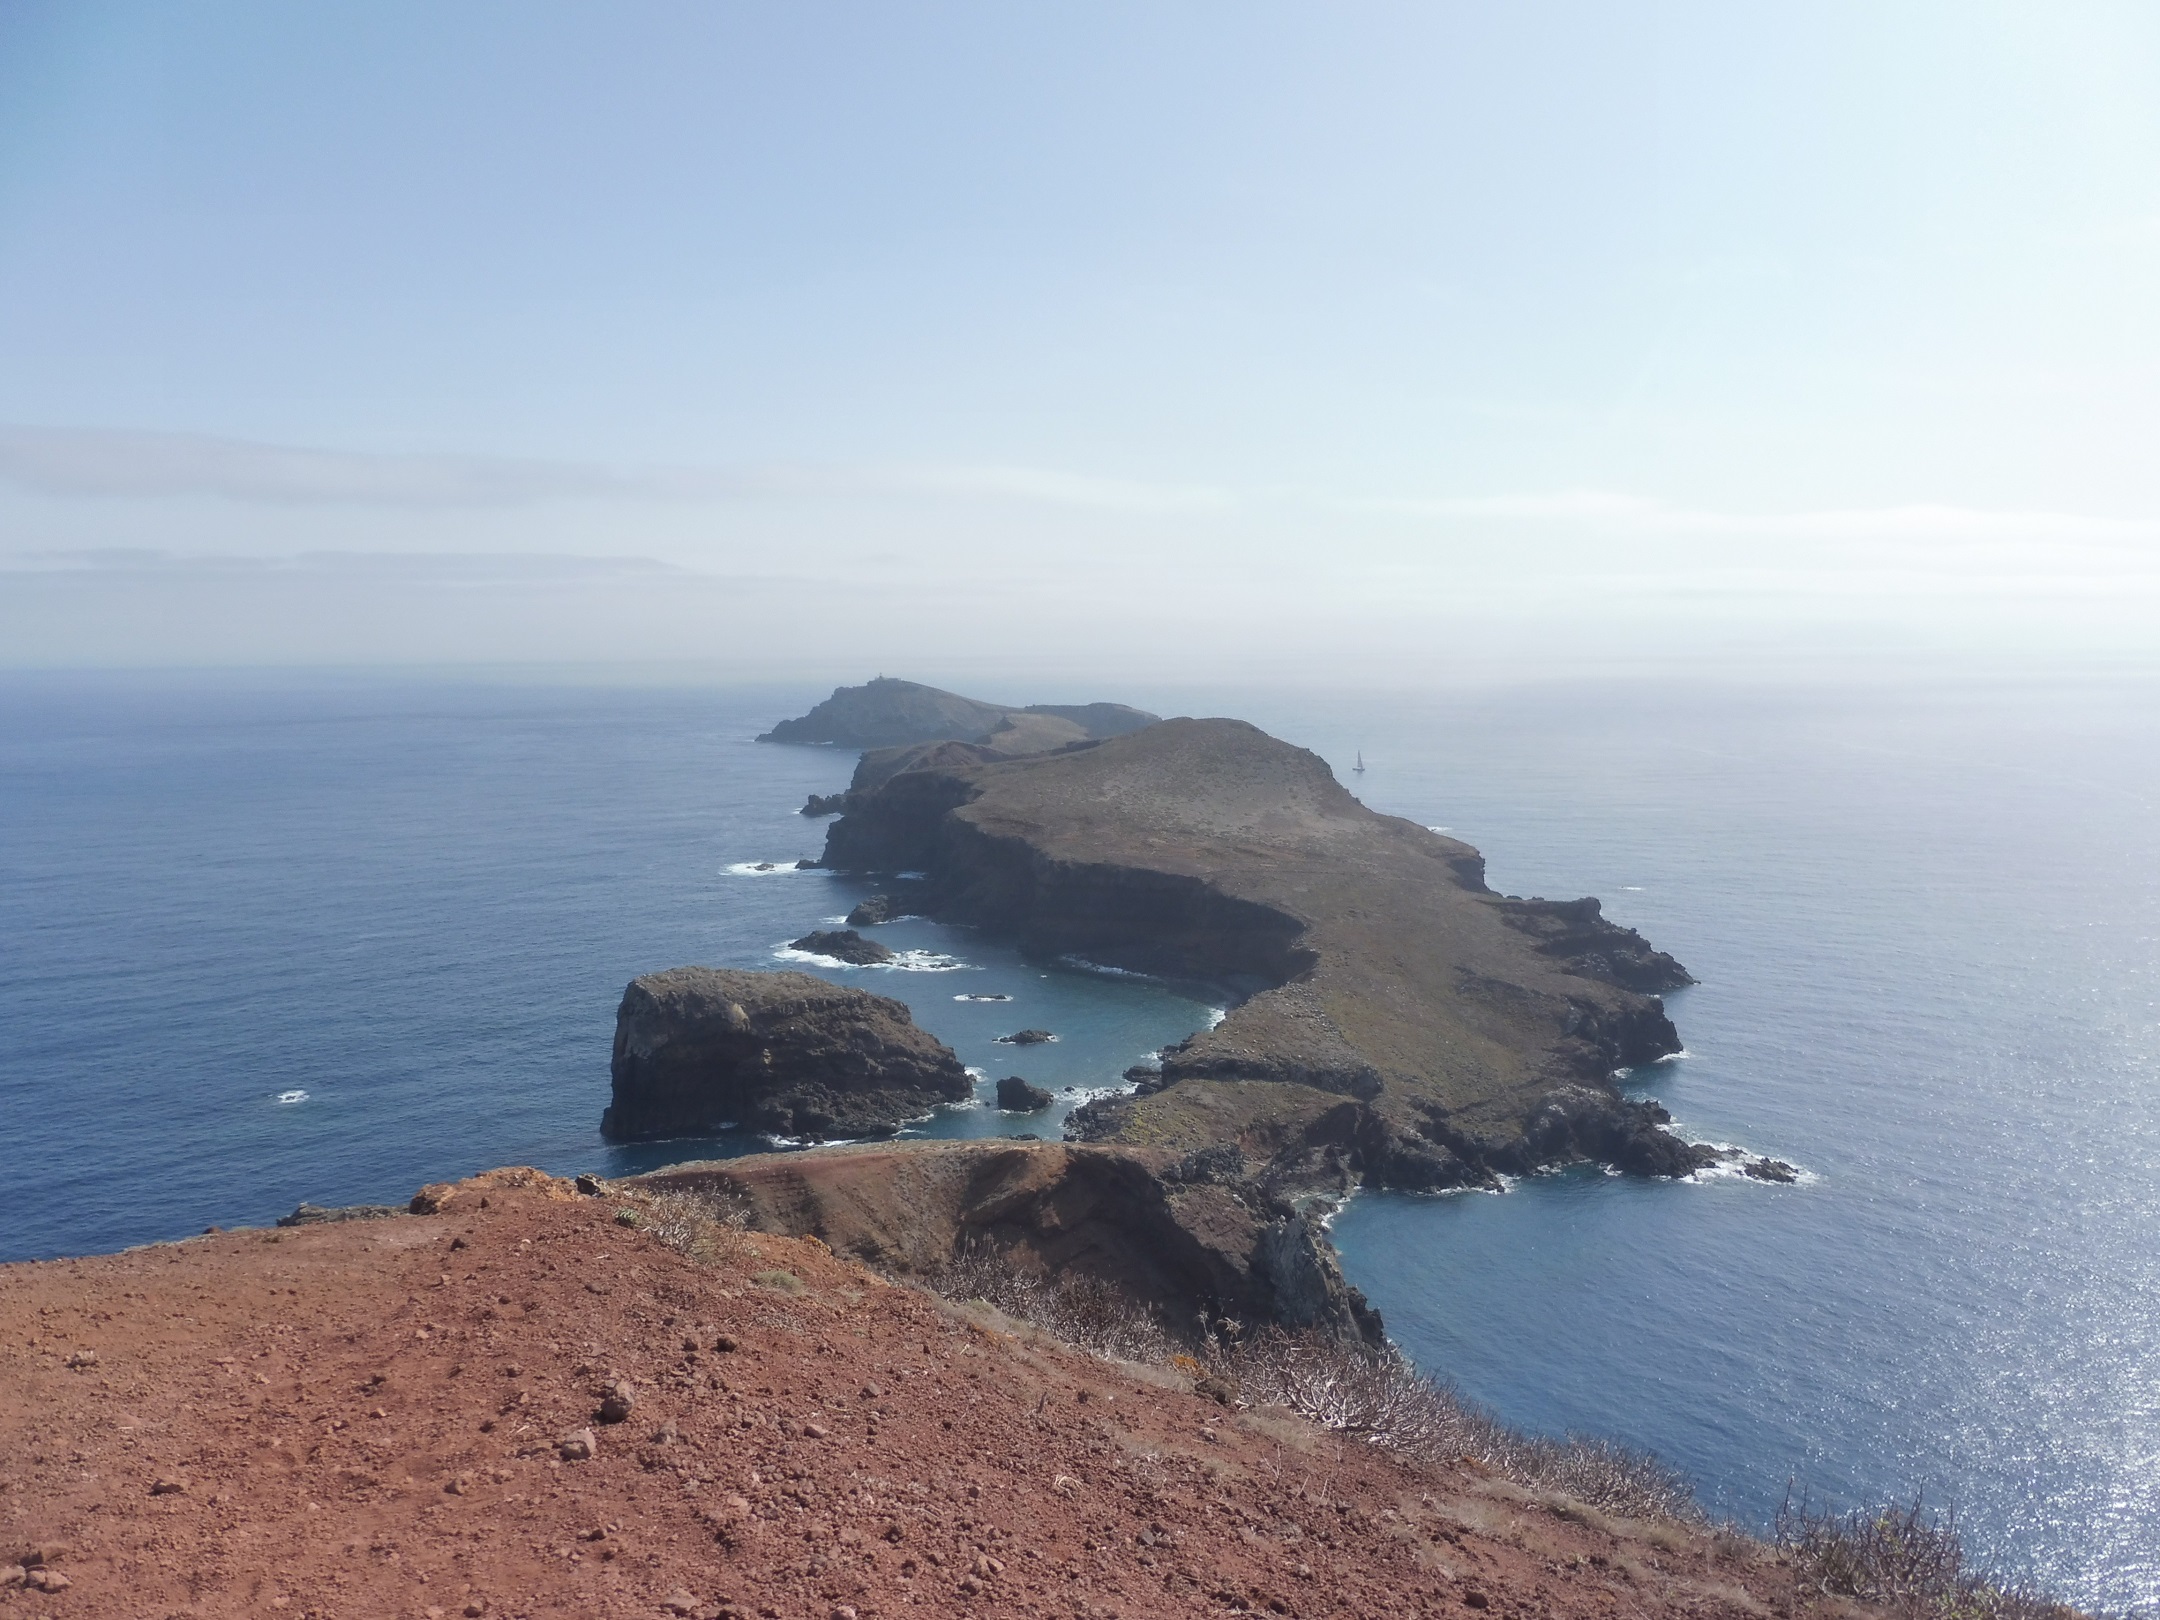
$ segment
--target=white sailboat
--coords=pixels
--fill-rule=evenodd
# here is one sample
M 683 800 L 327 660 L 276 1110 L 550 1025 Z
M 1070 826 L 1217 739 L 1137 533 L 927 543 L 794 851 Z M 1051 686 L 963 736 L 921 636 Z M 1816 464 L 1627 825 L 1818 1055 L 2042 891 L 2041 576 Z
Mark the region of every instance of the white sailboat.
M 1357 759 L 1353 769 L 1355 774 L 1364 774 L 1366 769 L 1362 756 L 1362 751 L 1358 750 Z

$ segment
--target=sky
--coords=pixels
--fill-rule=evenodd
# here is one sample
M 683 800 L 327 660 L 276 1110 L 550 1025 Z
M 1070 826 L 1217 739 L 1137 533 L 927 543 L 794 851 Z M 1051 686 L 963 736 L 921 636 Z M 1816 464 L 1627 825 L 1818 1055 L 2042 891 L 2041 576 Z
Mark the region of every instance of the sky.
M 2145 661 L 2160 645 L 2160 15 L 2150 5 L 1918 0 L 1507 4 L 828 4 L 386 0 L 342 9 L 252 1 L 0 0 L 0 666 L 683 662 L 772 673 L 956 663 L 1300 674 L 1706 660 L 1836 666 L 1872 661 Z

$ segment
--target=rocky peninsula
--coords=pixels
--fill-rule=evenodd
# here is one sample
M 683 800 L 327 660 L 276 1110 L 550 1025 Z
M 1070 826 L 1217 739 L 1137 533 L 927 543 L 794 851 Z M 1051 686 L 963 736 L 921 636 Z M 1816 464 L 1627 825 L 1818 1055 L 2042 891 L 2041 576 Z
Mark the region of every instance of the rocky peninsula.
M 1237 1003 L 1224 1022 L 1165 1051 L 1159 1085 L 1074 1116 L 1082 1137 L 1183 1153 L 1232 1146 L 1276 1189 L 1341 1190 L 1354 1181 L 1423 1190 L 1492 1182 L 1497 1175 L 1589 1158 L 1648 1175 L 1684 1175 L 1718 1156 L 1665 1132 L 1662 1109 L 1621 1096 L 1613 1072 L 1678 1052 L 1681 1043 L 1656 993 L 1692 982 L 1678 962 L 1603 917 L 1596 899 L 1556 902 L 1494 894 L 1475 848 L 1358 803 L 1317 756 L 1233 719 L 1175 719 L 1017 759 L 986 758 L 941 744 L 858 792 L 828 833 L 823 864 L 859 874 L 920 873 L 909 906 L 927 915 L 995 930 L 1039 957 L 1067 957 L 1221 988 Z

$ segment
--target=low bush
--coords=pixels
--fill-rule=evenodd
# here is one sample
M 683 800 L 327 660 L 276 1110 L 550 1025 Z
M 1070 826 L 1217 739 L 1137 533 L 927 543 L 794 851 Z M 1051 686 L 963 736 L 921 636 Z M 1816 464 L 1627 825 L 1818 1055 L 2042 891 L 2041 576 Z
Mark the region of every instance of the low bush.
M 1839 1513 L 1815 1510 L 1804 1496 L 1796 1501 L 1789 1495 L 1775 1519 L 1775 1543 L 1792 1559 L 1798 1580 L 1824 1593 L 1877 1605 L 1914 1620 L 2076 1620 L 2077 1611 L 1969 1564 L 1952 1515 L 1932 1515 L 1917 1498 L 1913 1504 Z
M 1202 1344 L 1187 1343 L 1134 1298 L 1102 1280 L 1033 1270 L 986 1244 L 971 1244 L 930 1282 L 935 1291 L 949 1298 L 983 1301 L 1084 1351 L 1106 1358 L 1174 1365 L 1219 1395 L 1250 1404 L 1276 1404 L 1339 1432 L 1423 1462 L 1453 1464 L 1467 1457 L 1528 1487 L 1555 1491 L 1618 1514 L 1699 1522 L 1704 1518 L 1685 1479 L 1651 1458 L 1599 1440 L 1540 1438 L 1515 1431 L 1418 1370 L 1393 1348 L 1378 1349 L 1327 1336 L 1271 1330 L 1251 1335 L 1213 1334 Z
M 1446 1465 L 1469 1459 L 1525 1486 L 1560 1493 L 1596 1508 L 1624 1516 L 1701 1523 L 1705 1518 L 1687 1481 L 1655 1458 L 1600 1439 L 1572 1436 L 1558 1440 L 1517 1431 L 1417 1368 L 1391 1347 L 1378 1349 L 1328 1337 L 1270 1330 L 1238 1342 L 1216 1345 L 1210 1357 L 1215 1373 L 1235 1387 L 1246 1402 L 1277 1404 L 1340 1432 L 1372 1442 L 1415 1461 Z
M 1078 1349 L 1106 1359 L 1160 1363 L 1169 1361 L 1180 1347 L 1153 1313 L 1120 1289 L 1097 1279 L 1063 1273 L 1049 1274 L 1014 1264 L 1005 1254 L 983 1243 L 968 1243 L 946 1267 L 928 1281 L 935 1292 L 955 1300 L 981 1300 L 1015 1319 L 1029 1322 Z
M 628 1211 L 635 1218 L 632 1224 L 674 1250 L 702 1263 L 714 1263 L 735 1256 L 748 1223 L 747 1206 L 742 1201 L 711 1191 L 661 1193 L 645 1198 L 639 1208 Z

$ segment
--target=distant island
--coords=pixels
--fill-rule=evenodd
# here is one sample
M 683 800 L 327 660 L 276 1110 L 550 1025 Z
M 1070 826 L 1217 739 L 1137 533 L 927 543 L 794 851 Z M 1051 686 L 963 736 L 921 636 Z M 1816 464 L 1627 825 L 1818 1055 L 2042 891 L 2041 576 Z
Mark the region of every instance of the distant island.
M 845 811 L 855 795 L 867 792 L 900 771 L 928 761 L 982 761 L 1031 755 L 1128 734 L 1158 722 L 1159 716 L 1116 703 L 1014 706 L 988 703 L 916 683 L 881 676 L 859 687 L 841 687 L 802 717 L 783 721 L 757 738 L 758 742 L 844 746 L 865 750 L 847 792 L 811 796 L 802 814 L 819 817 Z

